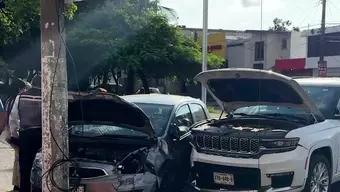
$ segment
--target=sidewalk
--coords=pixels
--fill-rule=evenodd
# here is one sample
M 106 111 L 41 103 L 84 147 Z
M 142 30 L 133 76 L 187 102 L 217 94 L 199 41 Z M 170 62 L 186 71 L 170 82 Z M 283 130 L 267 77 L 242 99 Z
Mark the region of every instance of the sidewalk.
M 14 157 L 14 150 L 7 144 L 6 143 L 0 135 L 0 191 L 3 192 L 11 191 L 13 189 L 12 182 L 12 172 Z

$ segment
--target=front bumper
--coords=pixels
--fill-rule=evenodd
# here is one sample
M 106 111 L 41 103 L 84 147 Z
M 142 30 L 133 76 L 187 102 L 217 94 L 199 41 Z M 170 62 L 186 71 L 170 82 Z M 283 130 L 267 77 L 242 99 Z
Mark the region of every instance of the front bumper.
M 79 169 L 94 169 L 102 171 L 98 173 L 105 173 L 100 176 L 83 177 L 89 174 L 87 171 L 79 173 L 84 174 L 80 180 L 72 177 L 70 179 L 70 185 L 73 186 L 80 184 L 81 188 L 85 188 L 85 192 L 103 192 L 107 191 L 114 192 L 143 191 L 148 192 L 152 192 L 156 191 L 158 182 L 158 178 L 153 174 L 149 172 L 134 174 L 120 174 L 115 172 L 113 166 L 106 163 L 102 163 L 94 161 L 83 161 L 78 159 L 78 163 Z M 33 165 L 31 173 L 31 185 L 36 189 L 41 189 L 42 181 L 42 168 L 41 153 L 38 153 Z M 72 169 L 69 170 L 72 172 Z
M 157 180 L 156 176 L 148 172 L 144 173 L 136 174 L 128 174 L 112 176 L 106 176 L 101 178 L 89 179 L 82 179 L 80 183 L 84 187 L 86 192 L 99 192 L 108 191 L 113 192 L 117 191 L 121 192 L 136 191 L 140 191 L 151 192 L 156 191 L 157 187 Z M 73 183 L 72 181 L 71 179 L 71 183 Z
M 274 192 L 289 191 L 301 191 L 305 182 L 305 178 L 307 174 L 306 163 L 308 156 L 308 150 L 300 146 L 293 151 L 281 153 L 268 154 L 262 155 L 259 159 L 243 158 L 237 158 L 214 155 L 199 153 L 195 150 L 193 150 L 191 159 L 194 172 L 194 177 L 205 177 L 204 181 L 196 178 L 196 185 L 203 191 L 220 191 L 222 190 L 249 191 L 253 190 L 258 191 Z M 230 173 L 227 171 L 230 171 L 235 174 L 235 186 L 223 186 L 215 184 L 212 175 L 214 171 Z M 289 172 L 291 180 L 288 186 L 279 186 L 276 179 L 278 174 L 288 174 Z M 205 165 L 207 170 L 203 171 L 196 168 L 198 164 Z M 247 180 L 251 181 L 251 184 L 247 183 Z M 258 182 L 255 188 L 255 182 Z M 204 175 L 198 175 L 204 173 Z

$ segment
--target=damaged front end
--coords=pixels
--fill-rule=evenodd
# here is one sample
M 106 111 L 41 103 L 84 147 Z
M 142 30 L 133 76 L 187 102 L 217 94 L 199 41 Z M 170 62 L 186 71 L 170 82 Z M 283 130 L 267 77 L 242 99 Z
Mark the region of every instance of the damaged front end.
M 157 191 L 162 178 L 159 177 L 163 164 L 168 158 L 167 150 L 162 147 L 164 141 L 159 140 L 157 145 L 150 148 L 141 148 L 129 153 L 118 161 L 109 162 L 102 159 L 100 160 L 94 160 L 94 158 L 72 158 L 72 162 L 70 165 L 70 184 L 71 188 L 77 188 L 77 191 L 96 192 L 122 192 L 135 191 L 152 192 Z M 36 191 L 40 191 L 42 179 L 41 180 L 42 172 L 42 155 L 40 151 L 36 156 L 31 173 L 31 182 L 32 186 Z
M 114 192 L 141 191 L 150 192 L 157 191 L 161 178 L 160 176 L 164 163 L 169 157 L 167 146 L 165 141 L 154 136 L 154 132 L 150 122 L 146 115 L 135 105 L 127 102 L 118 97 L 110 95 L 100 95 L 77 98 L 69 102 L 69 126 L 70 130 L 69 134 L 70 174 L 70 186 L 80 192 Z M 31 174 L 31 184 L 34 191 L 40 191 L 42 182 L 42 155 L 39 151 L 34 161 Z M 78 112 L 82 109 L 82 113 Z

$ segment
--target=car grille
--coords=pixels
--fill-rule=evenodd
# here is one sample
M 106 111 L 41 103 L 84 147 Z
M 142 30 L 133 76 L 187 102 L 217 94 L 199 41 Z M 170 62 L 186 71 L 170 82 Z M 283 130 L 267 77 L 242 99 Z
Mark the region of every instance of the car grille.
M 260 144 L 259 139 L 249 138 L 236 137 L 222 136 L 216 136 L 205 134 L 198 134 L 194 135 L 194 143 L 196 147 L 200 150 L 204 151 L 225 152 L 229 153 L 250 154 L 256 154 L 259 152 Z

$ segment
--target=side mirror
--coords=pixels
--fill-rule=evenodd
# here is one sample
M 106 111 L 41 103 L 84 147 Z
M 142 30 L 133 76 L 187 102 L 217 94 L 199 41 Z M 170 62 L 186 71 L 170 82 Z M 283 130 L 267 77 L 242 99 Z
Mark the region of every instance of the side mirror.
M 179 140 L 181 136 L 182 136 L 188 132 L 189 131 L 189 127 L 185 126 L 178 126 L 174 124 L 170 127 L 170 137 L 171 135 L 172 139 L 177 140 Z
M 189 126 L 193 123 L 189 120 L 191 119 L 185 118 L 179 118 L 175 120 L 176 125 L 180 126 L 184 126 L 191 127 Z

